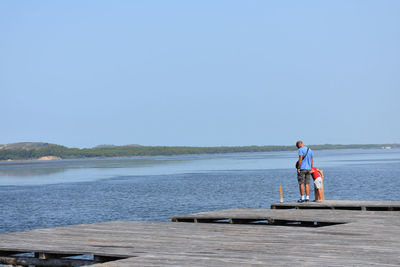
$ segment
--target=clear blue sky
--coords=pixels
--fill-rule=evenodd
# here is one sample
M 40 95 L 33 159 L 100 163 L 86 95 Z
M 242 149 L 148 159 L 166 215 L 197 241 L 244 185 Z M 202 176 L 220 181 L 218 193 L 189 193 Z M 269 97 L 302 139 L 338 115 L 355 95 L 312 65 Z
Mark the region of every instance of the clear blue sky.
M 90 147 L 101 144 L 183 145 L 200 146 L 241 145 L 293 145 L 300 138 L 307 144 L 400 143 L 400 1 L 354 1 L 348 0 L 336 1 L 185 1 L 27 1 L 1 0 L 0 5 L 0 67 L 1 113 L 0 144 L 25 141 L 38 141 L 55 143 L 73 147 Z

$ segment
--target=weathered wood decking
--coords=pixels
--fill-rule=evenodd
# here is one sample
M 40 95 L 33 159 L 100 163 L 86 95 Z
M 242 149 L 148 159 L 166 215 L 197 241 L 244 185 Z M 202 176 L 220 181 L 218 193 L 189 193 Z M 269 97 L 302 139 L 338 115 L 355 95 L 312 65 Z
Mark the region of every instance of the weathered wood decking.
M 287 225 L 287 224 L 291 224 L 311 226 L 320 226 L 345 223 L 357 220 L 357 216 L 355 213 L 343 212 L 334 212 L 318 211 L 316 210 L 312 212 L 301 210 L 294 210 L 290 211 L 284 210 L 247 209 L 246 209 L 233 209 L 229 210 L 226 210 L 210 212 L 204 212 L 172 217 L 172 221 L 177 222 L 211 223 L 249 224 Z M 365 218 L 365 213 L 361 215 Z
M 324 210 L 261 210 L 235 209 L 229 210 L 199 213 L 172 217 L 176 222 L 112 222 L 52 228 L 0 235 L 0 251 L 4 260 L 13 259 L 10 253 L 23 252 L 34 252 L 37 257 L 58 259 L 63 256 L 82 254 L 96 255 L 96 260 L 112 260 L 104 263 L 84 262 L 77 261 L 72 265 L 63 261 L 65 266 L 77 266 L 85 264 L 96 266 L 265 266 L 371 266 L 400 266 L 400 211 L 374 211 Z M 200 223 L 215 219 L 222 219 L 229 223 Z M 295 227 L 303 222 L 309 222 L 309 226 L 325 226 L 323 227 Z M 333 223 L 324 225 L 314 225 L 315 222 Z M 199 223 L 181 223 L 179 220 L 195 222 Z M 241 224 L 250 221 L 257 224 Z M 47 260 L 40 260 L 39 263 L 44 264 Z
M 295 202 L 277 203 L 271 205 L 271 209 L 325 209 L 348 210 L 358 210 L 381 211 L 400 211 L 400 201 L 359 201 L 337 200 L 326 200 L 321 202 L 307 202 L 299 203 Z

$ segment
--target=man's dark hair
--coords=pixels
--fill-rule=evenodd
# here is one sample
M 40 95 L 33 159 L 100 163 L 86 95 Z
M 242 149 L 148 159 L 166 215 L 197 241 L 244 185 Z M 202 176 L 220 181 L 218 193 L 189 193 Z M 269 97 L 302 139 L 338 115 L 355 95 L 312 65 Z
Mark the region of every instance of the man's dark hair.
M 296 147 L 299 147 L 300 144 L 302 144 L 304 143 L 300 140 L 299 139 L 296 143 Z

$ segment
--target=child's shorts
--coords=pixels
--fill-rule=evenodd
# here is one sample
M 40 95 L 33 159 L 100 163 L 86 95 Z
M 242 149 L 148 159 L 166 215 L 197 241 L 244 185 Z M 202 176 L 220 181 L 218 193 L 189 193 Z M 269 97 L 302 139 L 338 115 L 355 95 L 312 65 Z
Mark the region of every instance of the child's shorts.
M 315 179 L 314 182 L 316 188 L 318 189 L 322 188 L 322 179 L 323 178 L 319 177 Z

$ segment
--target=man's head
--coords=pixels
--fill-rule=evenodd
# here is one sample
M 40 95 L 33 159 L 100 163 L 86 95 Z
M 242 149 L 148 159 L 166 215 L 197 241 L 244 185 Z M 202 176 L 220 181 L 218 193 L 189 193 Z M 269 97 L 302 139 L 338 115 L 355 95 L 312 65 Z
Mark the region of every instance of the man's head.
M 296 142 L 296 147 L 299 148 L 303 147 L 304 145 L 302 141 L 300 140 Z

